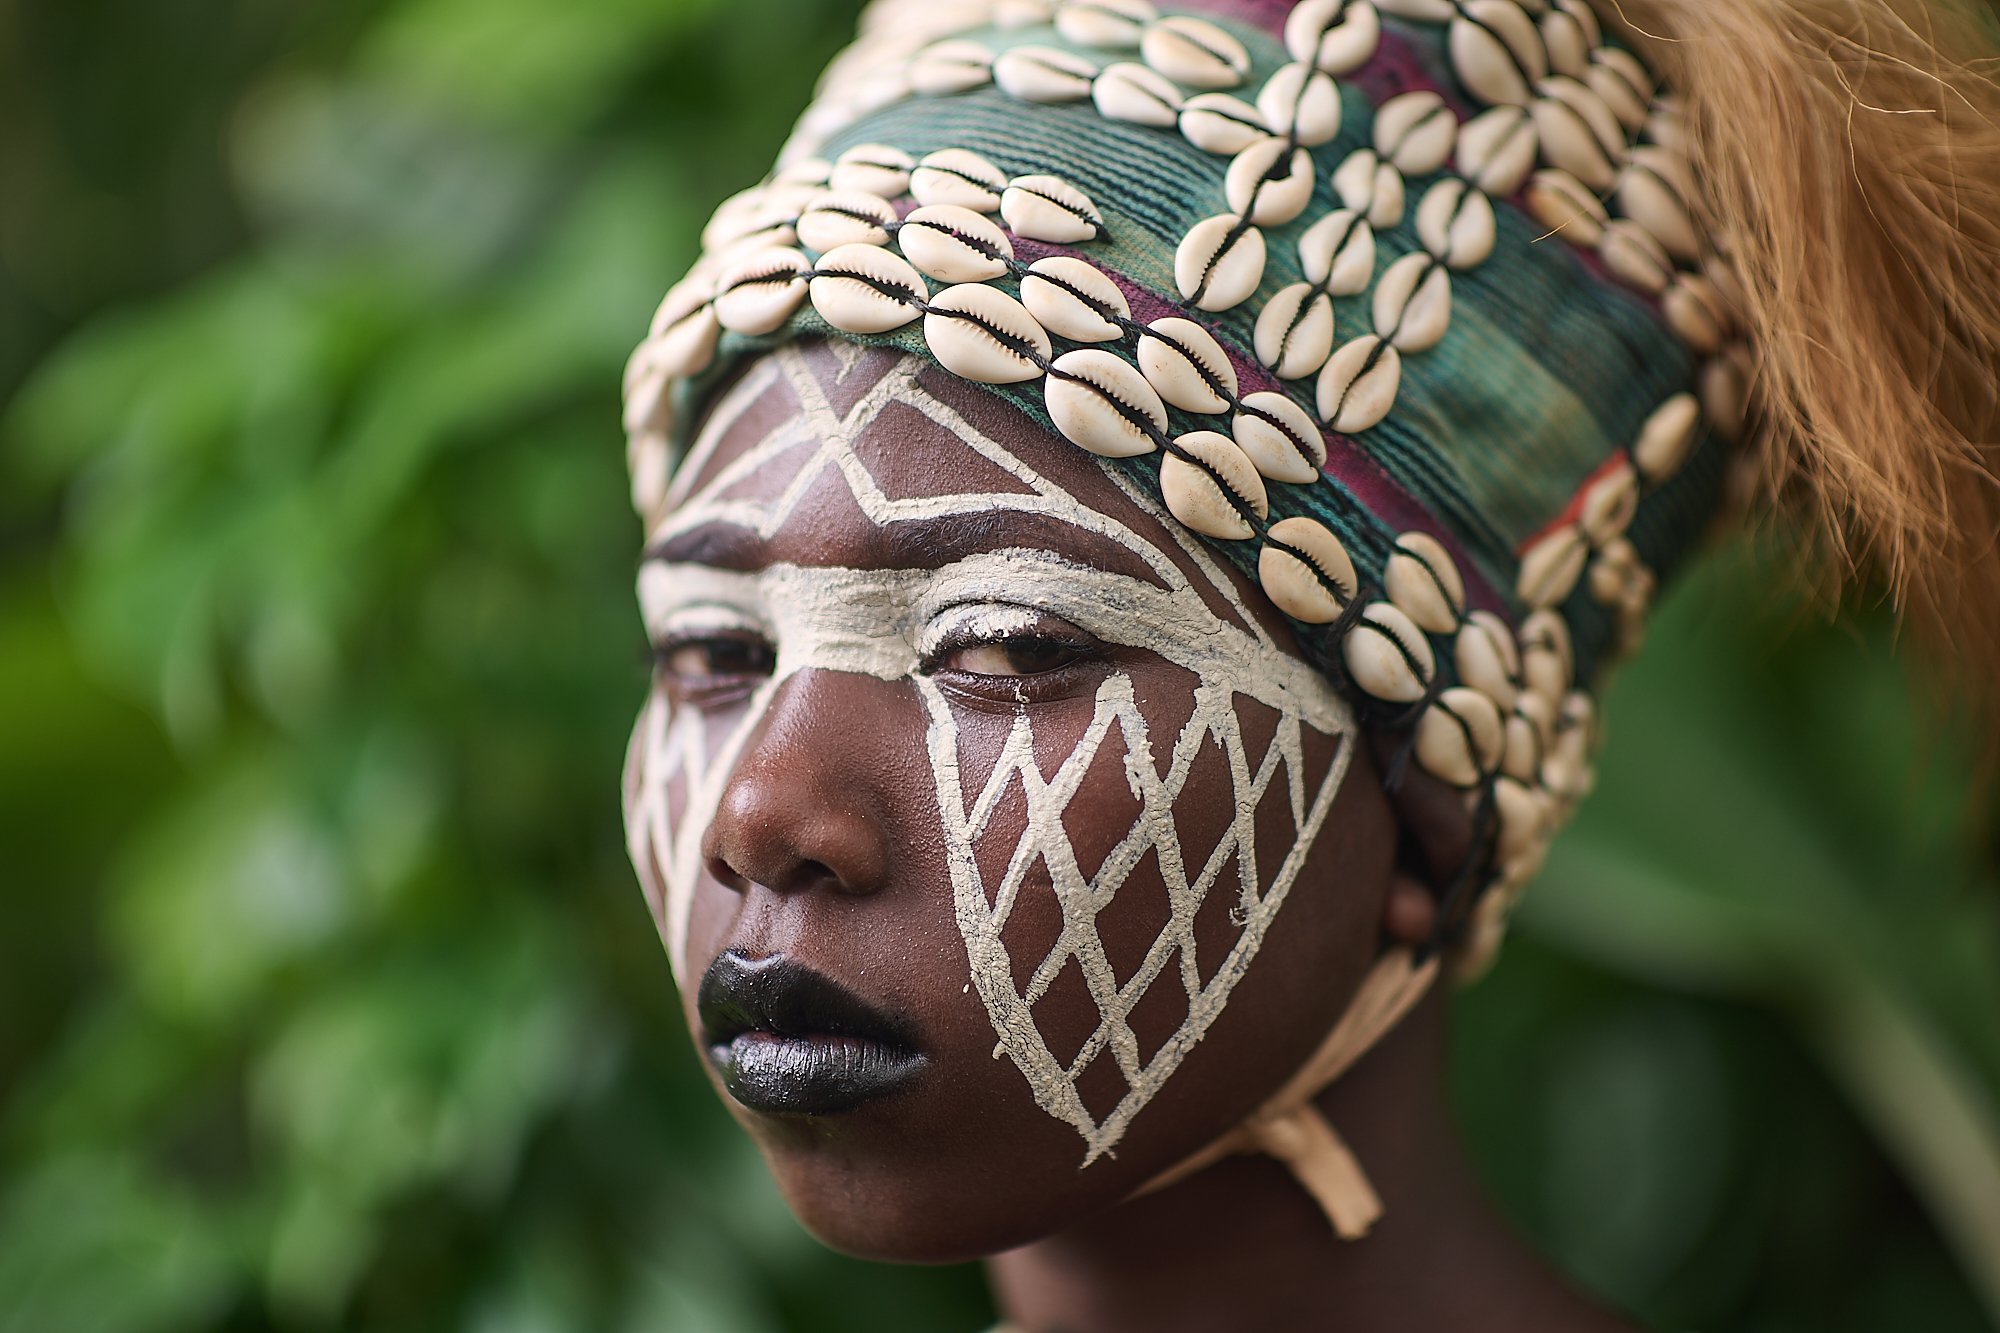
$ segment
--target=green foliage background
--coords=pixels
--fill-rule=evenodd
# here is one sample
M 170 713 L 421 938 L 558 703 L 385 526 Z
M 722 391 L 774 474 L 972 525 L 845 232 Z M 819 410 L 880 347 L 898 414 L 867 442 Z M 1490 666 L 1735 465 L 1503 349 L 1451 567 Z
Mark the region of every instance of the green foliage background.
M 853 19 L 857 0 L 0 0 L 0 901 L 0 1333 L 177 1333 L 181 1330 L 820 1331 L 976 1329 L 990 1312 L 974 1270 L 881 1270 L 825 1254 L 797 1229 L 696 1071 L 617 830 L 615 780 L 625 728 L 644 687 L 616 406 L 618 368 L 715 201 L 755 176 Z M 1980 1330 L 2000 1309 L 2000 894 L 1953 739 L 1917 717 L 1880 623 L 1799 629 L 1764 560 L 1731 547 L 1670 601 L 1648 652 L 1615 689 L 1602 790 L 1561 848 L 1500 968 L 1462 1003 L 1458 1093 L 1469 1135 L 1512 1215 L 1578 1279 L 1665 1330 Z

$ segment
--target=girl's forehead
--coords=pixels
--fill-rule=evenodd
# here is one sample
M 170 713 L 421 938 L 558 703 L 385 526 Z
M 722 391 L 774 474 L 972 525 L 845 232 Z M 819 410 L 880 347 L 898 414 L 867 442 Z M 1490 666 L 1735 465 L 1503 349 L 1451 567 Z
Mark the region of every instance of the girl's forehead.
M 744 569 L 779 563 L 897 568 L 935 567 L 978 551 L 1033 545 L 1057 551 L 1074 560 L 1166 587 L 1193 586 L 1229 621 L 1277 623 L 1274 614 L 1257 609 L 1262 596 L 1200 541 L 1166 516 L 1155 497 L 1002 400 L 900 351 L 832 341 L 787 345 L 760 357 L 711 405 L 648 545 L 652 558 Z
M 886 503 L 866 507 L 877 524 L 915 516 L 924 501 L 963 496 L 990 496 L 1004 508 L 1055 487 L 1079 504 L 1127 519 L 1146 513 L 1087 453 L 1051 434 L 1008 403 L 901 351 L 830 340 L 781 347 L 755 361 L 713 402 L 669 496 L 669 524 L 675 513 L 717 499 L 780 492 L 798 480 L 815 455 L 837 455 L 842 470 L 867 496 Z

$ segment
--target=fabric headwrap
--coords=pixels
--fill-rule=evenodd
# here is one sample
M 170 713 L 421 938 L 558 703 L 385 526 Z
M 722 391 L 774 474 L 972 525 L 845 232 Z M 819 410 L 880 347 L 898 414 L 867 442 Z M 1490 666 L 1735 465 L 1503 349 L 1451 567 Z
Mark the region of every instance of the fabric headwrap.
M 1489 956 L 1555 830 L 1591 785 L 1595 683 L 1608 659 L 1634 646 L 1657 587 L 1714 516 L 1745 395 L 1728 268 L 1691 219 L 1679 108 L 1581 0 L 1213 0 L 1158 7 L 1146 0 L 876 0 L 768 179 L 718 208 L 693 272 L 667 296 L 626 374 L 626 419 L 637 508 L 652 519 L 705 394 L 744 356 L 814 334 L 896 346 L 990 388 L 1060 438 L 1112 461 L 1252 578 L 1293 623 L 1304 652 L 1375 725 L 1408 729 L 1416 763 L 1464 792 L 1491 850 L 1448 911 L 1462 968 Z M 1436 968 L 1401 951 L 1385 958 L 1319 1056 L 1244 1129 L 1182 1170 L 1238 1148 L 1274 1152 L 1311 1188 L 1343 1235 L 1362 1234 L 1379 1208 L 1364 1176 L 1309 1100 L 1416 1002 Z

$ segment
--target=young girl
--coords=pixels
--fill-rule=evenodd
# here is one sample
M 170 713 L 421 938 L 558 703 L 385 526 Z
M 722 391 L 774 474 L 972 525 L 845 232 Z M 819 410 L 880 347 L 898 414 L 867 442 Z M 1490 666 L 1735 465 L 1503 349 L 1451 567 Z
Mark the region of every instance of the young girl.
M 639 591 L 660 674 L 631 746 L 625 800 L 634 858 L 711 1071 L 807 1227 L 844 1251 L 911 1263 L 985 1256 L 1008 1318 L 1029 1330 L 1618 1328 L 1514 1243 L 1483 1202 L 1443 1112 L 1444 975 L 1477 973 L 1568 811 L 1588 793 L 1605 668 L 1636 645 L 1658 586 L 1735 496 L 1786 497 L 1818 523 L 1825 554 L 1867 559 L 1973 671 L 1993 658 L 1999 581 L 1990 462 L 2000 304 L 2000 92 L 1969 63 L 1990 39 L 1973 11 L 1880 3 L 1631 4 L 1604 14 L 1577 0 L 1225 0 L 1160 9 L 1147 0 L 879 0 L 768 181 L 718 209 L 694 272 L 667 297 L 626 379 L 635 498 L 650 532 Z

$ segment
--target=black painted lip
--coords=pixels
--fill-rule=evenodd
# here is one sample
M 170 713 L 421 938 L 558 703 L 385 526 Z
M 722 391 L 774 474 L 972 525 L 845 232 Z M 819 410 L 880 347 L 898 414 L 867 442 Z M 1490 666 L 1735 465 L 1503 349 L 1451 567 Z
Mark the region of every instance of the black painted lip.
M 877 1009 L 823 975 L 782 955 L 753 960 L 733 950 L 721 954 L 705 973 L 696 999 L 707 1054 L 732 1097 L 750 1110 L 779 1114 L 826 1115 L 850 1110 L 901 1089 L 920 1073 L 925 1061 L 905 1022 Z

